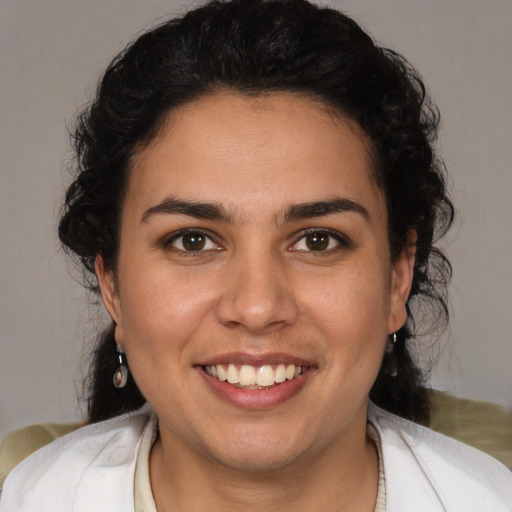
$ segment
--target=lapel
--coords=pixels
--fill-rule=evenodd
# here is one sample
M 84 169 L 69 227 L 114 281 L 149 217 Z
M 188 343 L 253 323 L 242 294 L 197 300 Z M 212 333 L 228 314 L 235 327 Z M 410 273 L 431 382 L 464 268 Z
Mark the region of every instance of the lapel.
M 378 408 L 370 403 L 368 418 L 378 431 L 381 439 L 381 449 L 386 486 L 386 512 L 447 512 L 441 498 L 437 493 L 427 473 L 417 459 L 414 448 L 411 444 L 411 440 L 399 427 L 393 416 Z
M 111 512 L 134 512 L 134 475 L 138 449 L 144 429 L 148 423 L 150 415 L 147 411 L 141 410 L 100 423 L 86 426 L 59 439 L 37 451 L 16 467 L 8 476 L 5 482 L 0 503 L 0 512 L 9 512 L 25 510 L 32 512 L 86 512 L 107 510 Z
M 457 441 L 419 425 L 403 419 L 382 410 L 370 403 L 368 411 L 368 418 L 378 431 L 381 441 L 383 464 L 386 482 L 387 512 L 512 512 L 512 475 L 505 467 L 488 455 Z

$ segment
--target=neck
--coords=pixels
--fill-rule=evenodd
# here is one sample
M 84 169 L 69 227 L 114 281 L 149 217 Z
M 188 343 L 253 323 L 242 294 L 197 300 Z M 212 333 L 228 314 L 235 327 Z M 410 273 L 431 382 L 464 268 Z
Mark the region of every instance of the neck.
M 276 512 L 284 509 L 296 512 L 309 512 L 321 510 L 325 512 L 345 511 L 370 512 L 374 510 L 378 485 L 378 455 L 372 441 L 366 435 L 365 423 L 362 430 L 357 428 L 352 435 L 343 435 L 333 443 L 313 455 L 303 457 L 284 467 L 265 472 L 243 471 L 231 468 L 203 455 L 195 453 L 193 448 L 181 446 L 164 431 L 153 447 L 150 458 L 150 472 L 153 495 L 159 512 L 176 511 L 196 512 L 207 510 L 214 512 L 229 510 L 235 512 Z

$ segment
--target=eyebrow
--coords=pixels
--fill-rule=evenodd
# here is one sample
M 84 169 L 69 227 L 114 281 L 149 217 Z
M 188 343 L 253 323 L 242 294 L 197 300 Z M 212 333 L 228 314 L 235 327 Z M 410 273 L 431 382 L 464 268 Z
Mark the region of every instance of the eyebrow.
M 366 208 L 360 204 L 349 199 L 337 197 L 329 200 L 314 202 L 303 203 L 291 205 L 285 210 L 283 224 L 289 223 L 298 220 L 325 216 L 338 213 L 352 212 L 360 215 L 369 221 L 369 214 Z
M 141 222 L 147 222 L 152 216 L 178 214 L 185 215 L 204 220 L 211 220 L 220 221 L 226 223 L 233 223 L 233 217 L 221 204 L 213 202 L 200 202 L 176 199 L 178 198 L 168 197 L 158 204 L 147 209 L 142 216 Z M 354 212 L 369 220 L 369 213 L 362 205 L 349 199 L 337 197 L 329 200 L 294 204 L 286 208 L 279 224 L 285 224 L 299 220 L 326 216 L 338 213 Z
M 200 219 L 221 221 L 227 223 L 232 223 L 233 219 L 221 204 L 213 202 L 199 202 L 180 200 L 172 197 L 168 197 L 160 203 L 146 210 L 142 216 L 141 220 L 143 223 L 148 221 L 151 217 L 166 214 L 182 214 Z

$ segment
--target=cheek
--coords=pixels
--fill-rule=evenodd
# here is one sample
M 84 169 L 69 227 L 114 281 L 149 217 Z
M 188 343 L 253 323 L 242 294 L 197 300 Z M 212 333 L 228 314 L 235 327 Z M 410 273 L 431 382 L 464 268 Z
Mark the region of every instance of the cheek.
M 360 337 L 363 333 L 374 330 L 386 330 L 390 307 L 390 290 L 388 273 L 377 266 L 366 265 L 358 268 L 342 268 L 338 271 L 335 271 L 321 279 L 306 283 L 304 287 L 303 304 L 317 320 L 317 323 L 331 331 L 351 332 L 353 337 Z
M 305 308 L 307 316 L 311 318 L 317 330 L 321 332 L 327 343 L 330 363 L 345 375 L 349 375 L 358 383 L 362 378 L 373 380 L 380 366 L 386 341 L 389 310 L 389 286 L 386 272 L 378 267 L 366 266 L 364 271 L 342 272 L 334 273 L 329 280 L 316 286 L 309 286 Z
M 179 397 L 188 396 L 185 376 L 189 369 L 195 344 L 190 342 L 197 337 L 197 333 L 211 309 L 211 297 L 200 290 L 193 291 L 189 281 L 183 283 L 178 279 L 169 280 L 153 279 L 147 273 L 125 282 L 125 289 L 121 290 L 124 343 L 129 367 L 142 394 L 155 406 L 162 402 L 178 407 Z
M 126 351 L 135 350 L 142 355 L 147 350 L 156 357 L 162 351 L 171 349 L 179 350 L 192 335 L 211 310 L 213 299 L 211 295 L 207 290 L 194 287 L 190 281 L 176 277 L 172 279 L 157 275 L 153 277 L 147 273 L 126 281 L 126 289 L 121 291 L 121 303 Z

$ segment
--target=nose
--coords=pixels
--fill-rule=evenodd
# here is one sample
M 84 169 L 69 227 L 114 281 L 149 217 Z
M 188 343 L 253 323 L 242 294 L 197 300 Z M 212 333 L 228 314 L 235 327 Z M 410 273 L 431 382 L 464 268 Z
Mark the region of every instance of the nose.
M 239 255 L 231 261 L 224 280 L 224 285 L 217 306 L 217 314 L 220 322 L 229 327 L 241 327 L 254 334 L 264 334 L 276 331 L 296 322 L 298 317 L 298 307 L 294 298 L 292 281 L 288 275 L 285 263 L 275 256 L 260 253 L 249 255 Z

